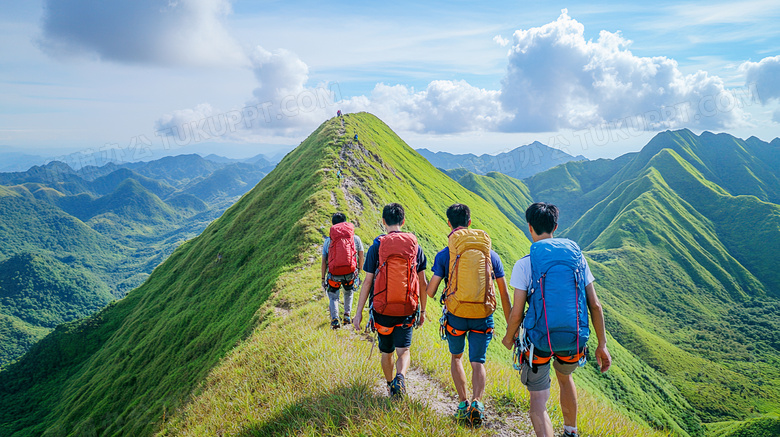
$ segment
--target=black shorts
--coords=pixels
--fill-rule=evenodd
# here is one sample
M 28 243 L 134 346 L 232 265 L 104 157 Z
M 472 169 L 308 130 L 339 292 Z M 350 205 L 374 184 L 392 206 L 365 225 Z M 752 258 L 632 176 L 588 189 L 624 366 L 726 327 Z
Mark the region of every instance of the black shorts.
M 413 330 L 413 326 L 415 315 L 402 317 L 387 316 L 374 312 L 374 321 L 378 324 L 385 327 L 394 327 L 393 332 L 388 335 L 378 334 L 378 347 L 381 352 L 386 353 L 393 353 L 396 348 L 407 348 L 411 346 Z M 400 324 L 408 325 L 408 327 L 398 326 Z

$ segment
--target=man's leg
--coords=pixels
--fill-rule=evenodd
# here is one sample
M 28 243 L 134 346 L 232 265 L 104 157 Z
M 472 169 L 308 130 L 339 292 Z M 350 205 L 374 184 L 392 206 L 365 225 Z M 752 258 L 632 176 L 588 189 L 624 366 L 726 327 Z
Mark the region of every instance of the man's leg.
M 480 401 L 484 395 L 485 388 L 486 384 L 486 372 L 484 364 L 479 362 L 475 362 L 471 361 L 472 371 L 472 382 L 473 396 L 474 400 Z
M 546 406 L 547 401 L 550 395 L 550 389 L 538 391 L 529 391 L 530 397 L 530 404 L 529 415 L 535 432 L 537 437 L 554 437 L 553 430 L 550 418 L 547 411 Z
M 463 353 L 458 354 L 452 354 L 451 361 L 451 373 L 460 401 L 469 401 L 466 385 L 467 384 L 465 372 L 462 361 Z
M 560 389 L 560 403 L 564 421 L 564 425 L 576 429 L 577 425 L 577 416 L 578 404 L 576 387 L 571 374 L 577 365 L 562 365 L 556 361 L 553 365 Z
M 344 313 L 351 316 L 352 310 L 353 294 L 354 288 L 350 288 L 350 289 L 345 288 L 344 291 Z
M 486 383 L 486 372 L 484 364 L 486 360 L 487 349 L 492 338 L 492 332 L 487 332 L 494 327 L 493 316 L 482 319 L 475 319 L 469 322 L 470 328 L 476 331 L 468 331 L 469 353 L 469 358 L 472 368 L 472 387 L 474 400 L 481 401 L 484 394 Z
M 329 306 L 330 318 L 331 320 L 339 318 L 338 311 L 338 307 L 339 293 L 340 289 L 334 289 L 329 287 L 327 292 L 329 300 Z
M 387 353 L 383 352 L 381 358 L 381 364 L 384 376 L 387 382 L 391 382 L 394 378 L 394 372 L 393 353 Z
M 407 347 L 405 348 L 396 348 L 397 359 L 395 365 L 397 374 L 406 375 L 407 372 L 410 365 L 410 355 L 409 348 Z M 387 376 L 387 373 L 384 374 Z M 391 370 L 392 373 L 392 367 Z

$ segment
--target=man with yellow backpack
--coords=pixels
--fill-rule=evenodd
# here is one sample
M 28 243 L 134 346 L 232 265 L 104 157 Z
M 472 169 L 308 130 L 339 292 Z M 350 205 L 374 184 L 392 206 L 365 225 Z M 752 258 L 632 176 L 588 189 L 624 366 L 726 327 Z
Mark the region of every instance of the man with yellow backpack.
M 390 203 L 383 208 L 382 221 L 388 234 L 378 236 L 368 250 L 363 269 L 367 274 L 361 289 L 356 313 L 352 323 L 359 332 L 362 319 L 362 312 L 367 301 L 371 302 L 367 329 L 376 330 L 378 337 L 378 347 L 381 353 L 381 365 L 387 383 L 389 394 L 393 397 L 401 397 L 406 394 L 405 376 L 410 364 L 410 351 L 413 328 L 423 325 L 427 299 L 426 295 L 419 292 L 427 286 L 424 270 L 427 266 L 427 260 L 414 234 L 400 231 L 405 222 L 405 211 L 399 203 Z M 393 363 L 393 352 L 398 359 Z
M 447 209 L 446 213 L 451 231 L 448 238 L 448 245 L 435 256 L 433 274 L 426 291 L 428 296 L 433 298 L 443 278 L 446 286 L 442 296 L 444 309 L 441 321 L 442 337 L 447 339 L 451 356 L 451 372 L 460 402 L 454 415 L 456 420 L 470 423 L 476 429 L 484 422 L 484 405 L 482 401 L 486 383 L 485 361 L 487 348 L 493 336 L 494 325 L 493 313 L 497 307 L 493 281 L 498 285 L 504 314 L 507 319 L 511 307 L 502 263 L 498 255 L 491 247 L 491 240 L 485 231 L 468 228 L 471 224 L 469 207 L 462 204 L 454 204 Z M 466 377 L 462 361 L 467 336 L 469 343 L 469 359 L 472 369 L 472 388 L 473 396 L 469 398 L 466 385 Z

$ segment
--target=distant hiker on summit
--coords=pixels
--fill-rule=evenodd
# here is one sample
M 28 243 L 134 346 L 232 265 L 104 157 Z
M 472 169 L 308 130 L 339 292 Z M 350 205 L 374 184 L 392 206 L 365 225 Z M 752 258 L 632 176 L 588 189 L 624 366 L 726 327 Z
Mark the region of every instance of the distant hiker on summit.
M 551 421 L 546 409 L 546 403 L 550 395 L 550 362 L 552 359 L 560 389 L 560 401 L 564 422 L 564 437 L 577 437 L 577 394 L 572 374 L 577 367 L 584 366 L 586 361 L 586 344 L 589 337 L 588 310 L 598 339 L 595 357 L 602 373 L 607 371 L 611 364 L 611 357 L 607 349 L 603 311 L 593 284 L 594 278 L 577 244 L 568 239 L 554 238 L 559 212 L 557 206 L 547 203 L 534 203 L 526 211 L 526 218 L 533 241 L 528 255 L 520 259 L 514 266 L 510 283 L 514 288 L 514 303 L 508 323 L 507 333 L 502 342 L 509 350 L 515 345 L 515 353 L 519 362 L 521 381 L 530 391 L 530 417 L 537 437 L 550 437 L 554 436 Z M 515 334 L 522 322 L 524 328 L 519 337 Z M 526 302 L 529 306 L 527 313 L 523 314 Z
M 364 267 L 366 277 L 360 292 L 357 310 L 353 322 L 355 329 L 360 330 L 363 309 L 367 301 L 370 301 L 368 329 L 375 329 L 378 334 L 378 347 L 381 352 L 381 365 L 387 383 L 389 394 L 393 397 L 401 397 L 406 394 L 405 377 L 410 364 L 410 348 L 412 340 L 413 328 L 423 324 L 427 300 L 425 294 L 420 295 L 420 289 L 424 289 L 427 283 L 424 271 L 427 266 L 427 260 L 414 234 L 400 231 L 405 222 L 405 211 L 399 203 L 391 203 L 384 207 L 382 217 L 383 224 L 388 233 L 377 237 L 368 250 Z M 395 364 L 395 378 L 393 374 L 393 351 L 398 355 Z
M 346 216 L 342 213 L 338 212 L 332 215 L 332 225 L 323 245 L 321 274 L 323 287 L 327 292 L 329 299 L 329 307 L 332 329 L 338 329 L 340 326 L 338 305 L 340 288 L 344 287 L 344 308 L 343 325 L 353 322 L 350 317 L 353 297 L 353 292 L 355 285 L 359 285 L 359 267 L 362 263 L 364 258 L 364 249 L 361 239 L 354 232 L 354 226 L 346 221 Z
M 486 373 L 484 365 L 488 346 L 493 336 L 494 326 L 493 313 L 497 307 L 493 281 L 498 285 L 505 318 L 509 316 L 510 302 L 502 263 L 497 253 L 491 249 L 491 240 L 483 230 L 467 228 L 471 225 L 470 209 L 464 204 L 454 204 L 447 209 L 446 214 L 451 231 L 448 237 L 449 245 L 435 255 L 432 278 L 426 290 L 428 297 L 434 297 L 441 281 L 445 280 L 445 288 L 441 299 L 444 305 L 443 315 L 440 321 L 442 338 L 448 341 L 451 358 L 451 373 L 460 401 L 454 416 L 456 420 L 470 423 L 475 428 L 480 427 L 484 419 L 484 406 L 482 402 L 486 383 Z M 462 361 L 467 336 L 469 344 L 469 359 L 472 369 L 472 387 L 473 397 L 469 398 L 466 385 L 467 381 Z

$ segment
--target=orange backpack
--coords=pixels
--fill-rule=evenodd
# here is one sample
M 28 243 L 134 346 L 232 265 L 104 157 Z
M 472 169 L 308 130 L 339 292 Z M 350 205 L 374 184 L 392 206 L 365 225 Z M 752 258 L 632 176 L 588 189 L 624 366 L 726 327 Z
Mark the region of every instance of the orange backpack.
M 379 266 L 374 277 L 373 301 L 373 308 L 377 313 L 389 316 L 410 316 L 417 310 L 420 290 L 417 269 L 418 242 L 414 234 L 401 232 L 394 232 L 380 237 L 379 256 Z
M 356 249 L 354 241 L 354 226 L 348 222 L 343 222 L 332 226 L 329 231 L 330 243 L 328 250 L 328 270 L 331 275 L 337 276 L 348 275 L 354 273 L 357 267 L 356 254 Z

